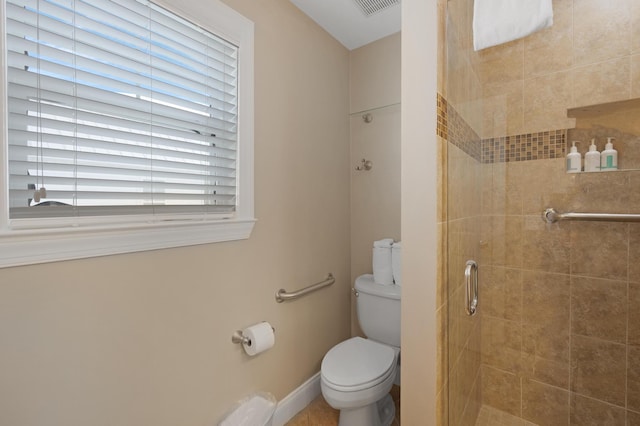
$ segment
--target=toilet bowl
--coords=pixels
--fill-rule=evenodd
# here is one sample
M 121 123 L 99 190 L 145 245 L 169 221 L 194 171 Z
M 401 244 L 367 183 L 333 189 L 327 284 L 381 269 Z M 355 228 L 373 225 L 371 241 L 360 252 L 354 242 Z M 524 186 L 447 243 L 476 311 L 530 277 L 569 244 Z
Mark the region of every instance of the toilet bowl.
M 340 343 L 329 350 L 323 359 L 321 367 L 321 391 L 328 404 L 340 411 L 339 426 L 390 426 L 395 416 L 395 406 L 389 392 L 396 378 L 400 348 L 400 286 L 376 284 L 372 275 L 368 274 L 357 278 L 355 284 L 356 306 L 359 322 L 367 338 L 354 337 Z
M 395 380 L 398 355 L 399 350 L 386 345 L 359 337 L 354 337 L 335 346 L 326 354 L 322 362 L 321 373 L 321 388 L 323 396 L 329 405 L 336 409 L 340 410 L 340 426 L 358 425 L 375 426 L 388 426 L 393 421 L 395 414 L 395 406 L 389 392 Z

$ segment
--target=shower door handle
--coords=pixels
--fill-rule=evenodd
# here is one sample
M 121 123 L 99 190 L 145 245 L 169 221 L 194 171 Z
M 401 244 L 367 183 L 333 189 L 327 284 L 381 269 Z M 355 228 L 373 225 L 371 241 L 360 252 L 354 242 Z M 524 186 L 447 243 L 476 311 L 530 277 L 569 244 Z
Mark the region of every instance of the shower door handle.
M 472 316 L 476 314 L 478 303 L 478 264 L 473 260 L 469 260 L 466 262 L 465 273 L 465 283 L 466 287 L 465 291 L 466 297 L 466 302 L 465 307 L 467 315 Z

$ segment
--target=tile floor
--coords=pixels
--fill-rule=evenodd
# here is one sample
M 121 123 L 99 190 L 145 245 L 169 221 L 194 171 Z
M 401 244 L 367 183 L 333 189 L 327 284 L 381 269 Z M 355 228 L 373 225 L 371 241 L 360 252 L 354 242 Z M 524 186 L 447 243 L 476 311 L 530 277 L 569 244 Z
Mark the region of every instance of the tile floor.
M 328 405 L 325 401 L 321 394 L 315 400 L 310 403 L 307 407 L 288 422 L 285 426 L 338 426 L 339 412 Z M 396 409 L 396 414 L 395 419 L 391 426 L 400 426 L 400 387 L 394 385 L 390 393 L 395 403 Z

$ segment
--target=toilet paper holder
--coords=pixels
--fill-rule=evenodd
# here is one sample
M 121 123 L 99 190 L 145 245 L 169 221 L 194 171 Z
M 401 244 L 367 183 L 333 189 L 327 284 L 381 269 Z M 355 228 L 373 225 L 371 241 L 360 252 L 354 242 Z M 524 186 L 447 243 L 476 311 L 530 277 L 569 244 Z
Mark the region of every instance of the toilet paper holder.
M 250 345 L 252 340 L 248 337 L 243 335 L 243 334 L 242 330 L 236 330 L 233 334 L 231 339 L 233 344 L 245 344 Z M 275 334 L 275 328 L 271 327 L 274 332 Z

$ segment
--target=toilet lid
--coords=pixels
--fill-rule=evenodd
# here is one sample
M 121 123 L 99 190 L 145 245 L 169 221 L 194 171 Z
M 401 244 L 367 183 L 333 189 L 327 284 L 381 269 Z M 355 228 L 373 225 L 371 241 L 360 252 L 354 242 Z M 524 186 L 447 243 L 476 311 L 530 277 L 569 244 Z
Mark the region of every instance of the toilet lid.
M 360 337 L 354 337 L 335 346 L 325 355 L 321 367 L 321 374 L 326 381 L 340 387 L 351 387 L 364 388 L 365 383 L 373 386 L 387 377 L 394 366 L 395 358 L 395 352 L 391 347 Z

